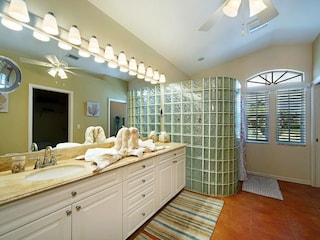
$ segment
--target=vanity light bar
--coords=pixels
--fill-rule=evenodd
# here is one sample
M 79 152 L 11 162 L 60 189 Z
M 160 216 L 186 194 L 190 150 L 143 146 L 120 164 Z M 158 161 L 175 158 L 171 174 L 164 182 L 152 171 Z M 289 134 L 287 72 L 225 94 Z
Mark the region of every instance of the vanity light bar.
M 146 70 L 143 62 L 140 62 L 138 66 L 134 57 L 129 60 L 129 65 L 125 54 L 122 50 L 118 57 L 114 54 L 112 46 L 110 44 L 106 45 L 104 51 L 101 50 L 96 36 L 92 36 L 89 42 L 81 37 L 79 29 L 76 25 L 72 25 L 69 30 L 69 31 L 58 26 L 56 19 L 53 13 L 49 12 L 42 18 L 32 13 L 28 12 L 26 4 L 23 0 L 11 0 L 10 3 L 5 0 L 0 6 L 1 10 L 0 15 L 2 18 L 1 23 L 6 27 L 12 30 L 21 31 L 24 27 L 33 31 L 36 39 L 43 41 L 49 41 L 51 38 L 57 41 L 60 48 L 71 51 L 72 47 L 78 50 L 81 57 L 89 57 L 91 54 L 95 59 L 95 61 L 101 63 L 107 61 L 110 68 L 115 68 L 119 67 L 120 72 L 128 72 L 129 75 L 137 75 L 137 78 L 150 82 L 154 84 L 167 82 L 164 73 L 159 74 L 157 70 L 153 72 L 151 66 L 148 66 L 147 71 Z M 38 22 L 36 21 L 30 21 L 30 18 L 38 18 L 42 23 L 41 30 L 35 26 L 32 26 L 30 22 Z M 84 49 L 83 39 L 84 41 L 88 47 Z M 13 8 L 16 12 L 8 12 Z M 4 13 L 5 9 L 9 9 L 7 13 Z M 62 36 L 67 36 L 65 40 Z M 18 9 L 16 6 L 18 3 Z M 24 16 L 18 16 L 19 14 Z

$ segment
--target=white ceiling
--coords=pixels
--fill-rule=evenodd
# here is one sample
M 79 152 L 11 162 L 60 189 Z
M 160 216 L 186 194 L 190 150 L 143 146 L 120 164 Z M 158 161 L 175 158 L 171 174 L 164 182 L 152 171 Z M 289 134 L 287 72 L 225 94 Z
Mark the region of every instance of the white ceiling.
M 250 21 L 247 6 L 247 0 L 243 0 L 245 4 L 243 10 L 239 9 L 238 17 L 232 18 L 220 14 L 215 24 L 208 32 L 197 31 L 211 14 L 215 12 L 223 4 L 224 0 L 127 0 L 87 0 L 154 49 L 187 75 L 191 76 L 230 60 L 271 45 L 280 44 L 308 43 L 313 41 L 320 32 L 320 19 L 319 15 L 320 5 L 320 0 L 271 0 L 279 14 L 265 27 L 251 34 L 247 33 L 243 36 L 241 35 L 242 25 L 242 12 L 246 21 Z M 204 57 L 203 61 L 197 60 Z
M 53 0 L 28 0 L 27 5 L 34 14 L 41 16 L 49 10 L 56 14 L 59 24 L 66 28 L 75 23 L 80 25 L 82 33 L 88 35 L 100 31 L 99 37 L 104 33 L 111 43 L 121 47 L 124 42 L 115 41 L 109 33 L 107 26 L 115 31 L 118 25 L 102 22 L 99 17 L 107 15 L 114 20 L 173 64 L 182 72 L 191 77 L 225 62 L 248 54 L 271 45 L 280 44 L 309 43 L 313 41 L 320 32 L 320 0 L 270 0 L 279 13 L 267 26 L 251 34 L 247 33 L 243 36 L 241 35 L 243 14 L 246 21 L 250 21 L 247 4 L 249 0 L 245 0 L 245 5 L 242 11 L 241 8 L 237 17 L 230 18 L 221 14 L 221 6 L 225 0 L 79 0 L 69 0 L 63 3 Z M 111 69 L 102 64 L 97 64 L 91 59 L 85 59 L 81 58 L 77 61 L 67 58 L 63 52 L 59 50 L 55 42 L 43 43 L 32 38 L 30 31 L 17 32 L 6 29 L 0 23 L 0 49 L 19 52 L 21 56 L 34 58 L 45 61 L 44 55 L 51 54 L 59 55 L 72 66 L 77 66 L 85 68 L 92 73 L 100 75 L 108 75 L 127 80 L 133 79 L 126 73 L 122 73 L 118 70 Z M 207 32 L 198 30 L 207 19 L 217 11 L 217 19 L 213 27 Z M 137 48 L 131 47 L 136 50 L 124 49 L 131 57 L 140 53 Z M 70 53 L 77 56 L 75 48 Z M 197 60 L 204 57 L 203 61 Z M 117 36 L 119 32 L 114 32 Z

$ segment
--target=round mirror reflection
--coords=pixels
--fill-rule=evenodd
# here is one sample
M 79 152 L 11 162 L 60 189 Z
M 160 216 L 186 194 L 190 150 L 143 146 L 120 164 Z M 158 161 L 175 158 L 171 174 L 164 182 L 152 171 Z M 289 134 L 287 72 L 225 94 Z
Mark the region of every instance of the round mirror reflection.
M 7 93 L 11 92 L 18 88 L 21 82 L 21 72 L 19 66 L 12 60 L 6 57 L 2 56 L 0 56 L 0 92 Z

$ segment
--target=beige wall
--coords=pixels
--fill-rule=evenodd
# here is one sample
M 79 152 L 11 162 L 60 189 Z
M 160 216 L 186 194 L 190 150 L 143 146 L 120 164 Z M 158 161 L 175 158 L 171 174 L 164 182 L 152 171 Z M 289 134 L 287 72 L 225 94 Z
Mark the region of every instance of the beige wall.
M 101 79 L 83 72 L 76 70 L 79 76 L 68 74 L 68 80 L 61 80 L 52 77 L 46 73 L 47 68 L 22 63 L 19 61 L 18 56 L 11 53 L 0 51 L 0 55 L 8 56 L 18 63 L 22 71 L 22 82 L 19 88 L 15 91 L 9 94 L 9 113 L 0 113 L 1 138 L 0 145 L 0 155 L 9 152 L 23 152 L 28 150 L 28 105 L 29 83 L 72 91 L 74 99 L 73 120 L 73 141 L 82 143 L 84 140 L 84 132 L 88 126 L 102 126 L 107 134 L 107 114 L 108 98 L 114 98 L 122 100 L 126 100 L 128 87 L 128 82 L 111 77 L 107 77 Z M 86 101 L 100 102 L 100 117 L 90 117 L 86 116 Z M 77 124 L 80 124 L 80 129 L 77 129 Z M 65 83 L 64 87 L 61 82 Z M 56 79 L 59 82 L 56 84 Z
M 275 144 L 275 130 L 270 133 L 270 144 L 261 144 L 247 143 L 247 167 L 248 171 L 267 176 L 276 177 L 280 179 L 309 184 L 311 176 L 310 170 L 311 166 L 310 153 L 310 94 L 308 94 L 307 123 L 307 142 L 306 146 L 297 146 L 279 145 Z M 312 44 L 298 44 L 296 45 L 288 45 L 274 46 L 266 48 L 248 55 L 213 68 L 203 73 L 193 76 L 192 79 L 196 79 L 205 76 L 230 76 L 239 80 L 242 85 L 242 91 L 245 92 L 245 80 L 255 74 L 263 71 L 275 69 L 292 69 L 304 72 L 306 81 L 311 83 L 312 79 Z M 275 122 L 275 116 L 270 114 L 270 123 Z M 270 103 L 271 108 L 275 108 L 275 102 Z
M 313 43 L 313 79 L 320 78 L 320 34 L 319 34 Z

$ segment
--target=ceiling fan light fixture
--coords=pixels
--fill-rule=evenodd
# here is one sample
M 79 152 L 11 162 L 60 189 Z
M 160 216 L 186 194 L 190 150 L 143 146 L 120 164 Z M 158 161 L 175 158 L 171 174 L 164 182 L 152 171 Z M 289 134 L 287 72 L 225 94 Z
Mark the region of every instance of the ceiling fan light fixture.
M 1 21 L 2 25 L 9 29 L 16 31 L 21 31 L 23 28 L 24 27 L 20 24 L 11 20 L 5 16 L 3 16 Z
M 58 76 L 62 79 L 67 79 L 68 78 L 66 72 L 61 68 L 59 68 L 58 71 Z
M 47 73 L 53 77 L 55 77 L 58 71 L 56 68 L 51 68 L 47 71 L 49 72 Z
M 33 32 L 33 37 L 37 39 L 38 40 L 42 41 L 43 42 L 48 42 L 50 41 L 50 37 L 46 35 L 39 31 L 35 30 Z
M 48 12 L 45 16 L 42 25 L 42 30 L 49 34 L 54 35 L 58 35 L 59 33 L 59 31 L 56 19 L 53 13 L 52 12 Z
M 267 8 L 267 5 L 262 1 L 264 0 L 249 0 L 250 16 L 251 17 L 256 15 L 261 12 Z
M 99 53 L 100 51 L 99 43 L 97 38 L 95 37 L 97 36 L 92 36 L 89 41 L 89 43 L 88 50 L 93 53 Z
M 236 17 L 238 13 L 239 8 L 241 3 L 241 0 L 229 0 L 227 4 L 225 5 L 223 9 L 223 13 L 229 17 Z
M 30 20 L 30 19 L 27 7 L 25 1 L 21 0 L 11 0 L 8 10 L 8 15 L 15 19 L 22 22 L 29 22 Z
M 71 26 L 70 31 L 69 29 L 68 40 L 69 42 L 75 45 L 80 45 L 81 43 L 81 38 L 79 30 L 77 26 L 76 25 L 72 25 L 74 26 Z
M 62 41 L 59 41 L 58 44 L 59 49 L 60 48 L 68 51 L 72 49 L 72 46 Z

